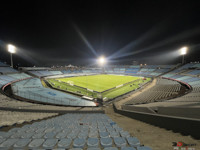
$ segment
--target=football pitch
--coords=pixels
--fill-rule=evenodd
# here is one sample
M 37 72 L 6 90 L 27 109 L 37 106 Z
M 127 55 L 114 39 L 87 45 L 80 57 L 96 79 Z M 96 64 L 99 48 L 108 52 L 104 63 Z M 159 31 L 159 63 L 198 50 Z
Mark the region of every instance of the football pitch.
M 126 93 L 132 91 L 136 89 L 141 85 L 139 84 L 143 84 L 146 82 L 150 81 L 150 78 L 146 78 L 146 80 L 142 80 L 144 79 L 140 77 L 129 76 L 111 75 L 90 75 L 88 76 L 67 77 L 63 78 L 50 79 L 46 80 L 52 87 L 57 89 L 60 90 L 73 93 L 79 95 L 83 96 L 87 96 L 95 98 L 99 98 L 109 100 Z

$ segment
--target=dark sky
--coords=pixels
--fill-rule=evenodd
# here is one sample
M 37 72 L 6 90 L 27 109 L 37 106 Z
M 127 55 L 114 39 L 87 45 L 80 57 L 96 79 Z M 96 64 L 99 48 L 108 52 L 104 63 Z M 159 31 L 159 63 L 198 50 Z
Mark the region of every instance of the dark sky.
M 184 46 L 189 46 L 189 52 L 185 59 L 188 61 L 200 61 L 200 3 L 196 0 L 190 0 L 186 1 L 180 0 L 176 1 L 160 0 L 132 0 L 114 1 L 93 0 L 89 1 L 85 0 L 45 1 L 28 1 L 8 1 L 5 3 L 1 2 L 0 9 L 0 60 L 5 61 L 9 63 L 10 59 L 9 55 L 6 50 L 6 44 L 11 43 L 17 47 L 17 52 L 14 56 L 14 61 L 15 65 L 26 66 L 32 66 L 69 65 L 67 64 L 82 65 L 92 65 L 99 56 L 103 55 L 109 58 L 109 63 L 120 64 L 130 64 L 134 59 L 140 63 L 155 64 L 172 64 L 181 62 L 181 57 L 178 53 L 178 49 Z

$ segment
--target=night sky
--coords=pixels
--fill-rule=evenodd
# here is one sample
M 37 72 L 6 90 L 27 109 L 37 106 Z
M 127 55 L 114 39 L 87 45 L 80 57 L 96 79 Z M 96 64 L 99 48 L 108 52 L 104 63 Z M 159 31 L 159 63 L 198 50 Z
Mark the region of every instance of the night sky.
M 189 51 L 185 61 L 189 62 L 200 61 L 200 3 L 196 0 L 180 1 L 156 0 L 137 0 L 110 1 L 96 0 L 86 1 L 88 0 L 44 1 L 8 1 L 6 3 L 1 2 L 0 9 L 0 60 L 4 62 L 10 62 L 10 58 L 5 46 L 10 43 L 17 47 L 17 52 L 14 56 L 14 64 L 21 66 L 39 66 L 66 65 L 70 64 L 75 65 L 94 65 L 98 57 L 103 55 L 108 58 L 108 64 L 130 64 L 134 60 L 140 63 L 153 64 L 173 64 L 181 62 L 181 57 L 177 51 L 183 46 L 189 46 Z

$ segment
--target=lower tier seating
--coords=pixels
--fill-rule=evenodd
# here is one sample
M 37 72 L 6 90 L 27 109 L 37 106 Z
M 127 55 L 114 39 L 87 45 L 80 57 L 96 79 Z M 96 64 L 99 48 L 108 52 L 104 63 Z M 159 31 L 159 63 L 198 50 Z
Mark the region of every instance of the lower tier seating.
M 123 150 L 129 150 L 127 149 L 136 150 L 151 150 L 151 148 L 145 146 L 141 146 L 140 141 L 135 137 L 131 137 L 129 133 L 125 131 L 121 128 L 107 116 L 104 114 L 93 113 L 87 114 L 73 114 L 71 113 L 38 122 L 31 124 L 27 124 L 20 128 L 13 128 L 6 132 L 0 131 L 0 149 L 47 149 L 78 149 L 82 150 L 83 149 L 94 150 L 98 149 L 111 150 L 117 150 L 123 147 Z
M 124 104 L 141 104 L 153 102 L 159 101 L 175 95 L 177 95 L 180 90 L 181 86 L 178 82 L 170 80 L 158 78 L 155 86 L 152 87 L 146 91 L 145 91 L 134 97 L 129 101 L 128 101 Z

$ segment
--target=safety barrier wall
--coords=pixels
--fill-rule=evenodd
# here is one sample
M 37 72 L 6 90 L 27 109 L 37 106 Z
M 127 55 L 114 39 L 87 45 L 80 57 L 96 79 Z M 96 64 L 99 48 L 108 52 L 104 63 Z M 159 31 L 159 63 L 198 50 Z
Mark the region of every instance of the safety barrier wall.
M 179 132 L 185 135 L 190 135 L 197 139 L 200 139 L 200 119 L 192 119 L 181 117 L 177 117 L 165 115 L 154 114 L 141 112 L 135 111 L 129 111 L 118 109 L 114 103 L 113 106 L 115 112 L 128 117 L 142 121 L 159 127 L 165 128 L 169 130 L 173 130 L 175 132 Z

